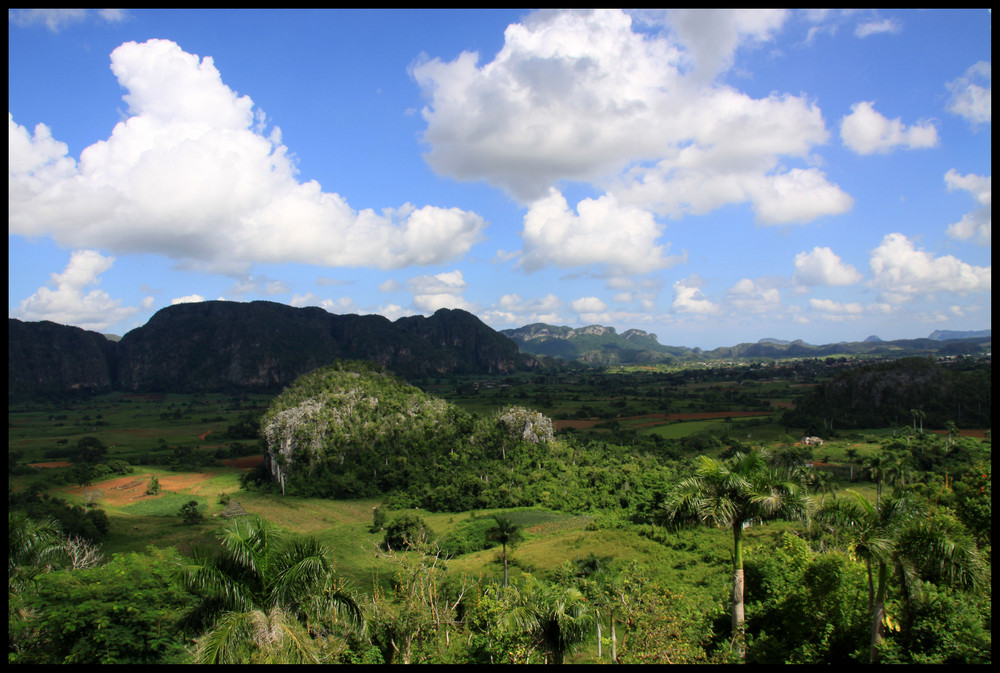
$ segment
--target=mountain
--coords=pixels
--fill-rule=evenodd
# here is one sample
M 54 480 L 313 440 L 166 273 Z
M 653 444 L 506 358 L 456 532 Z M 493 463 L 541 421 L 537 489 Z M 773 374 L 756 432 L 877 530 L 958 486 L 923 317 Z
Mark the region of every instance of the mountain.
M 683 347 L 671 347 L 660 344 L 655 334 L 636 329 L 629 329 L 619 335 L 615 328 L 596 325 L 574 328 L 537 323 L 520 328 L 501 330 L 501 334 L 511 339 L 523 352 L 538 356 L 548 356 L 594 364 L 671 362 L 677 357 L 689 353 L 690 349 Z
M 419 376 L 443 374 L 507 374 L 539 366 L 536 359 L 519 353 L 516 345 L 465 311 L 442 309 L 430 317 L 412 316 L 392 322 L 379 315 L 334 315 L 316 307 L 296 308 L 272 302 L 257 301 L 248 303 L 209 301 L 164 307 L 143 326 L 130 331 L 115 343 L 98 333 L 52 323 L 29 323 L 9 318 L 9 397 L 16 398 L 73 391 L 200 392 L 279 390 L 303 374 L 339 359 L 374 361 L 400 376 Z
M 575 329 L 568 327 L 536 323 L 519 328 L 500 331 L 515 342 L 522 352 L 593 365 L 661 363 L 745 359 L 774 359 L 804 357 L 826 357 L 838 355 L 876 355 L 891 356 L 936 354 L 941 355 L 975 354 L 989 349 L 991 342 L 990 331 L 976 332 L 935 332 L 929 338 L 887 341 L 871 336 L 861 342 L 845 342 L 822 345 L 808 344 L 801 340 L 788 341 L 765 337 L 755 343 L 745 343 L 704 351 L 699 348 L 660 345 L 656 335 L 638 330 L 629 330 L 619 335 L 614 327 L 595 325 Z
M 98 333 L 47 321 L 28 323 L 9 318 L 8 346 L 9 370 L 9 397 L 29 397 L 73 391 L 80 392 L 104 392 L 113 389 L 116 374 L 114 353 L 116 344 Z
M 987 330 L 973 331 L 962 331 L 936 330 L 930 334 L 928 338 L 935 340 L 946 340 L 991 337 L 991 330 Z

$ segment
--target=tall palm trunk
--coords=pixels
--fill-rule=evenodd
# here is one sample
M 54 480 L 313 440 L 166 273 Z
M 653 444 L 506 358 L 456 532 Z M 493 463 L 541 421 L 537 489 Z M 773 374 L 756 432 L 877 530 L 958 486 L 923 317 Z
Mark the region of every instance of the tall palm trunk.
M 885 603 L 888 575 L 888 569 L 886 563 L 879 563 L 878 582 L 878 587 L 873 606 L 871 632 L 870 663 L 878 663 L 878 647 L 882 640 L 883 632 L 883 621 L 885 614 Z
M 744 623 L 745 619 L 744 592 L 744 573 L 742 553 L 742 522 L 735 522 L 733 526 L 734 548 L 734 565 L 732 599 L 732 627 L 733 637 L 738 654 L 741 659 L 745 657 Z

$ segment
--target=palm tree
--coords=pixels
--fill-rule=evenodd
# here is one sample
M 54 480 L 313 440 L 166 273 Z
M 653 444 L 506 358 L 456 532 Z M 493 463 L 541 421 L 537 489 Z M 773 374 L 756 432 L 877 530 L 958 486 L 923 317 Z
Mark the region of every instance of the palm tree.
M 504 587 L 508 586 L 508 565 L 507 546 L 514 547 L 522 541 L 523 537 L 522 530 L 507 518 L 498 516 L 494 517 L 496 524 L 485 532 L 488 540 L 499 542 L 502 546 L 502 556 L 504 567 Z
M 62 552 L 65 542 L 59 523 L 52 518 L 32 519 L 23 511 L 8 512 L 9 556 L 9 593 L 19 594 L 32 582 L 35 575 L 48 567 Z
M 781 518 L 803 518 L 807 511 L 807 500 L 799 485 L 785 475 L 769 468 L 764 450 L 752 449 L 745 453 L 739 453 L 723 461 L 704 456 L 697 457 L 695 476 L 681 481 L 668 496 L 664 506 L 671 520 L 677 522 L 692 518 L 714 525 L 730 528 L 733 538 L 733 550 L 732 629 L 739 656 L 744 657 L 744 577 L 742 539 L 744 528 L 754 523 Z
M 878 646 L 882 639 L 886 597 L 893 574 L 906 588 L 916 566 L 934 566 L 951 580 L 970 588 L 977 588 L 983 581 L 983 566 L 976 547 L 953 528 L 940 525 L 925 517 L 912 501 L 904 497 L 890 497 L 873 504 L 857 492 L 849 490 L 850 497 L 831 502 L 816 513 L 817 520 L 831 524 L 849 533 L 851 551 L 866 563 L 868 573 L 869 611 L 872 620 L 870 652 L 870 660 L 873 664 L 878 658 Z M 877 581 L 873 576 L 877 571 Z
M 876 484 L 876 503 L 880 502 L 883 485 L 893 468 L 893 459 L 891 455 L 883 452 L 869 457 L 864 460 L 864 466 L 867 468 L 872 479 Z
M 282 544 L 279 532 L 261 519 L 236 519 L 219 534 L 221 549 L 210 557 L 199 556 L 181 571 L 185 588 L 199 595 L 201 601 L 182 619 L 182 627 L 204 633 L 198 643 L 196 658 L 201 663 L 320 663 L 309 620 L 343 615 L 352 626 L 361 623 L 361 612 L 354 600 L 343 590 L 334 575 L 330 550 L 313 539 Z
M 517 586 L 504 589 L 513 591 L 510 607 L 503 619 L 501 627 L 509 631 L 528 634 L 532 642 L 532 648 L 539 647 L 545 654 L 546 663 L 562 664 L 573 648 L 585 639 L 588 617 L 585 597 L 577 587 L 567 587 L 541 581 L 530 575 L 526 575 Z

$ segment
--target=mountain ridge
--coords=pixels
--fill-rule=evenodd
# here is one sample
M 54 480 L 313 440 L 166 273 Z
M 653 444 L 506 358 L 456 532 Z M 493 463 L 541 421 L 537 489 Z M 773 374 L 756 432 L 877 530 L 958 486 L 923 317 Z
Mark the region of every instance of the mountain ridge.
M 572 365 L 652 364 L 735 359 L 772 359 L 842 355 L 976 354 L 991 345 L 990 329 L 974 333 L 935 331 L 928 338 L 888 341 L 869 336 L 865 341 L 818 345 L 772 338 L 708 350 L 660 344 L 656 334 L 634 328 L 619 333 L 613 326 L 592 325 L 576 328 L 538 323 L 496 332 L 474 315 L 459 309 L 440 309 L 431 316 L 408 316 L 392 321 L 380 315 L 332 314 L 319 307 L 294 307 L 267 301 L 242 302 L 210 301 L 165 307 L 153 315 L 147 323 L 118 338 L 51 322 L 25 322 L 9 318 L 9 399 L 77 392 L 196 392 L 265 391 L 281 389 L 305 373 L 338 360 L 368 360 L 404 377 L 443 375 L 507 375 L 563 362 Z
M 392 322 L 380 315 L 332 314 L 318 307 L 297 308 L 266 301 L 247 302 L 208 301 L 167 307 L 154 314 L 147 323 L 113 341 L 96 332 L 49 322 L 31 323 L 9 318 L 9 398 L 19 398 L 76 391 L 181 392 L 265 391 L 281 389 L 303 374 L 338 360 L 371 360 L 401 376 L 422 376 L 448 374 L 508 374 L 541 366 L 534 357 L 520 353 L 513 342 L 494 331 L 468 312 L 442 308 L 430 317 L 411 316 Z
M 925 338 L 884 341 L 873 335 L 858 341 L 816 345 L 808 344 L 800 339 L 786 340 L 767 337 L 753 343 L 744 343 L 707 350 L 660 344 L 656 335 L 639 330 L 627 330 L 620 335 L 614 327 L 591 325 L 579 328 L 534 323 L 523 327 L 499 331 L 517 343 L 522 352 L 593 364 L 646 364 L 718 359 L 812 357 L 865 353 L 891 355 L 907 352 L 914 353 L 968 354 L 979 351 L 982 345 L 991 343 L 991 330 L 971 332 L 937 331 Z

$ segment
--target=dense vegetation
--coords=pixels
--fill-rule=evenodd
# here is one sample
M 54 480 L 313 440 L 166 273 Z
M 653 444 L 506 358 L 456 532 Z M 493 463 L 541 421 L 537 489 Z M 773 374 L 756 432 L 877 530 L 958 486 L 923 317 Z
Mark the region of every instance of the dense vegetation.
M 822 383 L 799 403 L 796 410 L 786 414 L 786 424 L 814 429 L 816 434 L 836 428 L 848 429 L 882 427 L 918 426 L 943 430 L 950 421 L 960 428 L 991 427 L 991 367 L 945 367 L 929 358 L 906 358 L 852 369 L 838 373 L 832 380 Z
M 623 663 L 989 663 L 991 659 L 991 442 L 959 431 L 973 423 L 971 393 L 989 402 L 989 365 L 959 360 L 949 366 L 918 360 L 862 367 L 815 360 L 724 369 L 573 371 L 497 379 L 427 379 L 421 391 L 373 364 L 339 363 L 304 376 L 273 400 L 186 398 L 111 403 L 103 400 L 61 411 L 28 409 L 12 414 L 9 511 L 9 661 L 16 663 L 540 663 L 617 661 Z M 850 429 L 851 393 L 879 398 L 882 423 Z M 255 452 L 256 418 L 269 459 L 248 473 L 213 465 Z M 124 480 L 137 484 L 142 496 L 128 505 L 102 504 L 101 493 Z M 835 417 L 835 429 L 781 411 L 791 390 L 801 391 L 799 410 Z M 202 489 L 182 490 L 177 479 L 195 468 L 209 478 Z M 72 462 L 40 472 L 24 463 L 48 457 Z M 827 443 L 809 447 L 794 440 L 808 429 Z M 669 419 L 677 411 L 716 416 L 706 421 Z M 964 409 L 961 421 L 946 414 L 958 399 Z M 556 430 L 553 417 L 578 428 Z M 976 433 L 991 426 L 987 411 Z M 454 403 L 425 391 L 447 392 Z

